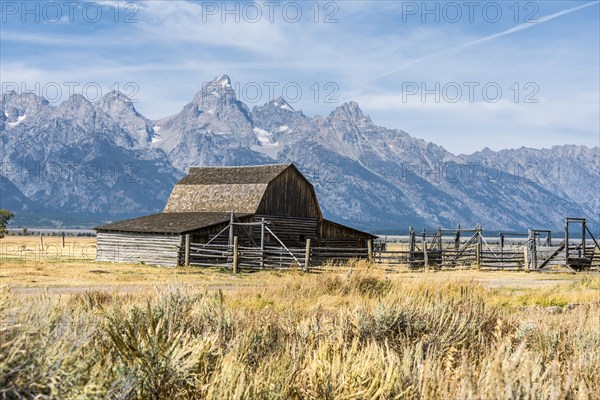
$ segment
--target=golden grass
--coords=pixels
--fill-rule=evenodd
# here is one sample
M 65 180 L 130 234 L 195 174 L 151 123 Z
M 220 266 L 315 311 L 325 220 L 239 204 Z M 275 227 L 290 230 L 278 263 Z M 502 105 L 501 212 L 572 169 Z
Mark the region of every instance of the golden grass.
M 64 245 L 61 237 L 57 236 L 43 236 L 40 240 L 39 236 L 29 235 L 31 236 L 10 236 L 0 239 L 0 261 L 4 262 L 15 261 L 24 262 L 33 261 L 46 262 L 50 263 L 54 262 L 75 261 L 91 261 L 95 260 L 96 252 L 96 241 L 94 237 L 77 237 L 67 236 L 64 241 Z
M 98 263 L 8 263 L 1 265 L 4 288 L 0 294 L 1 333 L 0 356 L 0 397 L 160 399 L 166 398 L 201 399 L 455 399 L 529 398 L 534 399 L 600 399 L 600 278 L 596 275 L 558 275 L 465 271 L 396 273 L 360 262 L 335 270 L 306 274 L 299 271 L 277 272 L 270 271 L 234 276 L 214 269 L 168 268 Z M 23 286 L 34 287 L 64 285 L 82 290 L 75 293 L 37 292 L 25 295 L 16 289 Z M 36 270 L 38 282 L 27 282 L 27 276 Z M 135 285 L 139 291 L 112 290 Z
M 472 270 L 425 272 L 378 268 L 361 261 L 308 274 L 299 271 L 244 273 L 234 276 L 218 269 L 172 268 L 76 261 L 5 261 L 0 264 L 0 398 L 239 399 L 490 399 L 511 398 L 534 399 L 600 399 L 600 275 L 543 274 L 511 272 L 480 272 Z

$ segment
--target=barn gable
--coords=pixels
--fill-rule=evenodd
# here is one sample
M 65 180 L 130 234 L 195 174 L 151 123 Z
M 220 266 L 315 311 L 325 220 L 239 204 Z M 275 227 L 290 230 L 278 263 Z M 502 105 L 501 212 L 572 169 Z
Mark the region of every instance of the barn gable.
M 283 215 L 293 217 L 318 218 L 322 217 L 316 194 L 313 185 L 299 172 L 295 166 L 290 164 L 287 168 L 270 181 L 263 195 L 257 211 L 258 214 L 275 215 Z

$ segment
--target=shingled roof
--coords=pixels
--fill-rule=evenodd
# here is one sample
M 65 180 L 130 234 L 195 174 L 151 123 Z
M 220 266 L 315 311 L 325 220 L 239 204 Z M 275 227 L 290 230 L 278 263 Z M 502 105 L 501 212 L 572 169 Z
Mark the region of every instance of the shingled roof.
M 224 212 L 233 211 L 237 213 L 255 213 L 257 210 L 269 183 L 282 173 L 289 168 L 296 168 L 291 164 L 238 167 L 191 167 L 188 175 L 176 184 L 169 198 L 164 213 L 196 212 Z
M 105 231 L 134 232 L 147 233 L 161 233 L 180 234 L 230 221 L 231 213 L 200 213 L 184 212 L 182 213 L 165 213 L 149 215 L 137 218 L 110 223 L 96 228 L 96 230 Z M 236 218 L 243 218 L 250 214 L 235 214 Z
M 293 164 L 277 164 L 275 165 L 249 166 L 235 167 L 190 167 L 188 175 L 179 181 L 177 185 L 199 185 L 222 184 L 267 184 Z

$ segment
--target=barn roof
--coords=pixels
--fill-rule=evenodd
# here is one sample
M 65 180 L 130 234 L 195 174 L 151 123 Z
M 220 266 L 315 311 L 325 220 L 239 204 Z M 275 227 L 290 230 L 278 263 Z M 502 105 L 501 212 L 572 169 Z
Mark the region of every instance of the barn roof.
M 165 213 L 194 212 L 228 212 L 233 210 L 237 213 L 255 213 L 270 182 L 288 168 L 296 168 L 291 164 L 236 167 L 193 167 L 189 169 L 189 174 L 178 182 L 173 189 L 164 210 Z
M 94 228 L 100 231 L 138 232 L 143 233 L 161 233 L 180 234 L 230 221 L 231 213 L 201 213 L 185 212 L 183 213 L 168 213 L 154 214 L 132 219 L 115 222 Z M 251 214 L 239 214 L 235 213 L 236 218 L 242 218 Z
M 286 169 L 293 164 L 284 164 L 253 166 L 219 167 L 191 167 L 188 175 L 179 181 L 177 185 L 198 185 L 221 184 L 268 184 Z

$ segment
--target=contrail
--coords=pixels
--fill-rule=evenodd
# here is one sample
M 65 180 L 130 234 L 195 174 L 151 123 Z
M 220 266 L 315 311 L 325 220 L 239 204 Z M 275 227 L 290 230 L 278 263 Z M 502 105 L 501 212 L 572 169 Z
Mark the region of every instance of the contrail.
M 533 27 L 559 17 L 600 3 L 600 1 L 596 0 L 579 6 L 567 9 L 548 15 L 538 18 L 536 22 L 523 23 L 504 31 L 449 48 L 445 50 L 412 60 L 390 71 L 373 78 L 369 81 L 374 81 L 393 74 L 402 70 L 409 66 L 435 57 L 441 55 L 457 51 L 485 42 L 523 30 Z

